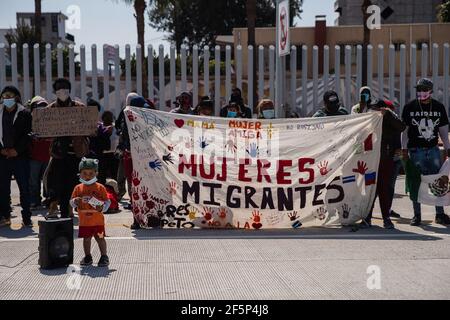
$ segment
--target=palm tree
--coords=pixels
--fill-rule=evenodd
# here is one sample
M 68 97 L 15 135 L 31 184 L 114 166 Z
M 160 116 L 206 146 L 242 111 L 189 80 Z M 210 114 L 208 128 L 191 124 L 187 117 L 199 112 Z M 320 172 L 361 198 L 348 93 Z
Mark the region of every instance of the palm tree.
M 35 22 L 34 26 L 35 28 L 36 38 L 39 44 L 42 42 L 42 34 L 41 17 L 42 13 L 41 8 L 41 0 L 36 0 L 34 1 L 35 5 Z
M 128 5 L 133 5 L 135 11 L 134 16 L 136 20 L 138 44 L 142 47 L 142 66 L 144 66 L 145 58 L 145 17 L 145 13 L 147 6 L 146 0 L 122 0 Z M 142 71 L 143 87 L 144 95 L 146 95 L 147 88 L 146 83 L 146 68 L 142 67 Z
M 135 11 L 134 16 L 135 17 L 137 26 L 138 44 L 140 44 L 143 49 L 145 44 L 144 38 L 145 32 L 145 17 L 144 17 L 147 6 L 146 0 L 121 0 L 128 5 L 133 5 Z

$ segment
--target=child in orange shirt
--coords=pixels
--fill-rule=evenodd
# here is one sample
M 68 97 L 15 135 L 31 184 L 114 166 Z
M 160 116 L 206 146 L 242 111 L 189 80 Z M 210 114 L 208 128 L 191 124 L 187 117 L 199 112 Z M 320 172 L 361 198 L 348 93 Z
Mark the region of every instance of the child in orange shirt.
M 105 234 L 104 212 L 108 210 L 110 204 L 105 187 L 97 182 L 98 166 L 98 160 L 83 158 L 79 164 L 80 176 L 80 180 L 81 184 L 77 185 L 73 191 L 70 203 L 72 207 L 77 209 L 79 217 L 79 237 L 83 239 L 83 245 L 85 256 L 79 264 L 83 266 L 91 265 L 93 261 L 91 253 L 91 240 L 93 236 L 100 247 L 101 257 L 98 263 L 98 267 L 105 267 L 109 265 L 109 260 L 107 253 Z

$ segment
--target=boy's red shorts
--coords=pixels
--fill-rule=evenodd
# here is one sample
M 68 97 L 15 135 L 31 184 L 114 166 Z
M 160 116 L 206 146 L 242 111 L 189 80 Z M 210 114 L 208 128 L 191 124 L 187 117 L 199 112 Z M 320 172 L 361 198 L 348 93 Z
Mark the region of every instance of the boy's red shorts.
M 90 238 L 95 236 L 99 236 L 100 238 L 104 238 L 105 236 L 105 227 L 104 225 L 102 226 L 80 226 L 79 228 L 79 232 L 78 237 L 81 238 Z

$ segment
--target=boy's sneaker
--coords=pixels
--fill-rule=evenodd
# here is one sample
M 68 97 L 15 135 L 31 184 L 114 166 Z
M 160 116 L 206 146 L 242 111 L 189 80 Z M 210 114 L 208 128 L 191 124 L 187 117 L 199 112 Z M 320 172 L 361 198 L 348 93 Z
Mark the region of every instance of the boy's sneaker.
M 0 227 L 4 227 L 12 225 L 11 224 L 11 219 L 9 218 L 1 218 L 0 221 Z
M 420 226 L 421 224 L 421 218 L 416 216 L 415 215 L 411 221 L 410 225 L 413 226 Z
M 86 256 L 81 260 L 80 265 L 83 266 L 88 266 L 93 264 L 93 260 L 91 255 L 88 255 Z
M 444 214 L 439 214 L 441 215 L 436 215 L 435 219 L 435 223 L 437 224 L 446 225 L 450 225 L 450 217 L 448 215 Z
M 395 227 L 391 220 L 388 218 L 386 219 L 384 219 L 383 224 L 385 229 L 395 229 Z
M 109 257 L 106 255 L 102 255 L 100 258 L 99 262 L 98 263 L 98 267 L 105 267 L 109 266 Z
M 29 219 L 24 219 L 22 223 L 23 226 L 28 228 L 32 228 L 33 226 L 32 220 L 28 218 Z

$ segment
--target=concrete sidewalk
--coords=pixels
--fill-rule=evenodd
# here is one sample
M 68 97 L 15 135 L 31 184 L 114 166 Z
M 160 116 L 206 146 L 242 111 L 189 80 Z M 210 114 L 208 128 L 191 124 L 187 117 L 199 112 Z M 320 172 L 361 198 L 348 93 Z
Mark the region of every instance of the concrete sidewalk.
M 15 207 L 12 229 L 0 228 L 0 299 L 244 299 L 248 300 L 261 299 L 450 299 L 450 228 L 433 224 L 434 208 L 424 207 L 424 225 L 418 228 L 409 226 L 409 220 L 412 216 L 412 205 L 404 193 L 403 179 L 399 179 L 394 209 L 402 215 L 402 219 L 394 219 L 397 230 L 383 230 L 378 207 L 375 211 L 375 226 L 371 229 L 354 232 L 349 228 L 315 228 L 292 230 L 247 231 L 241 230 L 144 230 L 135 231 L 128 229 L 133 217 L 129 211 L 107 216 L 108 249 L 111 262 L 110 268 L 86 267 L 74 276 L 68 269 L 40 270 L 37 263 L 38 255 L 37 221 L 44 218 L 39 214 L 33 217 L 34 226 L 32 230 L 21 228 L 20 209 Z M 82 243 L 78 238 L 75 242 L 75 264 L 83 258 Z M 99 257 L 98 249 L 94 246 L 93 254 L 95 263 Z M 13 203 L 17 203 L 18 194 L 15 188 Z M 379 274 L 380 282 L 373 278 Z

